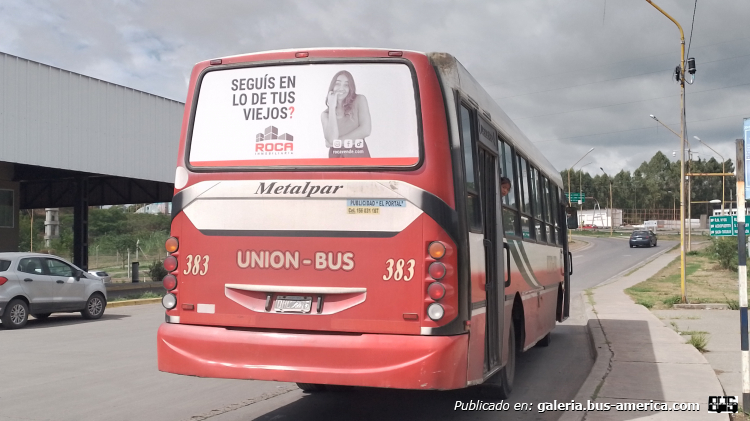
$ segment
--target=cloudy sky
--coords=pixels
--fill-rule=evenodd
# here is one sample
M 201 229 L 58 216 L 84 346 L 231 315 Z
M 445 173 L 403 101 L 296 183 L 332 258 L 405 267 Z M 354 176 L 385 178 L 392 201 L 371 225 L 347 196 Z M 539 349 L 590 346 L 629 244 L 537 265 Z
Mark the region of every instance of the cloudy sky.
M 674 67 L 680 62 L 679 33 L 674 24 L 644 0 L 377 0 L 215 0 L 207 1 L 149 0 L 0 0 L 0 51 L 184 102 L 190 70 L 196 62 L 216 57 L 274 49 L 316 47 L 380 47 L 426 51 L 444 51 L 455 55 L 559 170 L 568 168 L 592 147 L 596 149 L 577 165 L 594 174 L 601 167 L 610 172 L 634 168 L 660 150 L 672 159 L 680 139 L 648 117 L 651 113 L 679 132 L 679 85 L 670 80 Z M 689 139 L 696 156 L 705 159 L 716 155 L 692 138 L 696 135 L 726 157 L 734 160 L 734 139 L 742 137 L 743 117 L 750 117 L 750 3 L 746 0 L 698 0 L 690 39 L 695 0 L 654 0 L 683 26 L 690 56 L 697 58 L 696 83 L 687 87 L 687 115 Z

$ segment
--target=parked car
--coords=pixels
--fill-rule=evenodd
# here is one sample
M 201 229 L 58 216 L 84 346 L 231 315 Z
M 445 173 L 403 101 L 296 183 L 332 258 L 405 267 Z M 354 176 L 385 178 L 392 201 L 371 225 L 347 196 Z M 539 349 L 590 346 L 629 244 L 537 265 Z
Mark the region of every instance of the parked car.
M 631 248 L 639 246 L 655 247 L 657 244 L 657 238 L 656 234 L 652 231 L 648 230 L 639 230 L 632 233 L 629 240 L 629 244 Z
M 57 312 L 80 312 L 85 319 L 97 319 L 102 317 L 107 303 L 106 289 L 102 280 L 78 268 L 66 260 L 53 255 L 33 253 L 0 253 L 0 320 L 5 329 L 14 329 L 24 327 L 30 314 L 38 319 L 44 319 Z
M 94 279 L 98 278 L 102 280 L 102 282 L 106 283 L 111 282 L 111 275 L 104 271 L 98 270 L 92 270 L 88 271 L 88 274 L 92 275 L 95 277 Z

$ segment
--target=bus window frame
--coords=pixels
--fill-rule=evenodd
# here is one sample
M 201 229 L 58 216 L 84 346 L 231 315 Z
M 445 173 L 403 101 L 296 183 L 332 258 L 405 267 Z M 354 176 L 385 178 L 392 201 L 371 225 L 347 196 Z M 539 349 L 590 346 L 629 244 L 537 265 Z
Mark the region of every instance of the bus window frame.
M 246 172 L 335 172 L 390 171 L 415 171 L 422 167 L 425 158 L 424 137 L 420 90 L 416 70 L 412 62 L 405 58 L 325 58 L 269 60 L 209 66 L 202 70 L 198 76 L 193 91 L 193 97 L 190 107 L 190 115 L 184 141 L 184 148 L 183 163 L 186 169 L 195 173 L 223 173 Z M 314 165 L 306 166 L 302 165 L 296 166 L 287 165 L 283 166 L 248 166 L 216 167 L 202 166 L 198 167 L 191 165 L 189 157 L 191 151 L 193 131 L 198 102 L 204 77 L 210 72 L 243 68 L 300 65 L 325 64 L 369 64 L 393 63 L 406 65 L 410 72 L 413 84 L 417 127 L 419 158 L 416 164 L 408 166 L 356 166 L 334 165 L 326 166 Z
M 478 126 L 477 117 L 477 109 L 466 97 L 460 96 L 457 106 L 457 119 L 459 135 L 459 142 L 460 146 L 463 170 L 461 174 L 465 193 L 466 217 L 468 232 L 482 234 L 484 230 L 483 212 L 480 192 L 478 168 L 477 158 L 478 158 L 477 148 Z M 472 171 L 474 178 L 474 188 L 468 186 L 466 170 L 465 141 L 463 133 L 463 119 L 461 115 L 461 109 L 463 106 L 468 112 L 469 116 L 470 142 L 470 148 L 472 156 Z M 478 207 L 478 220 L 473 222 L 474 215 L 469 213 L 469 196 L 476 196 L 476 204 Z M 476 222 L 477 226 L 473 225 Z
M 522 200 L 526 200 L 528 195 L 528 207 L 524 206 L 527 209 L 519 209 L 519 222 L 521 233 L 521 238 L 526 241 L 537 243 L 534 213 L 534 199 L 532 195 L 532 187 L 530 181 L 531 179 L 530 168 L 533 168 L 526 157 L 521 154 L 516 153 L 517 161 L 516 165 L 519 167 L 517 172 L 523 196 Z M 527 220 L 527 228 L 529 232 L 529 237 L 527 238 L 523 237 L 523 220 L 524 216 Z M 526 169 L 525 173 L 526 175 L 524 178 L 524 168 L 521 167 L 525 164 Z
M 516 168 L 517 168 L 517 162 L 515 148 L 512 143 L 498 136 L 499 149 L 502 149 L 500 156 L 503 161 L 501 169 L 505 169 L 505 156 L 506 150 L 510 150 L 510 169 L 508 174 L 501 175 L 507 177 L 511 183 L 511 189 L 515 189 L 514 193 L 515 201 L 515 208 L 510 205 L 506 205 L 503 197 L 501 203 L 503 208 L 502 213 L 512 213 L 515 217 L 515 221 L 513 229 L 513 234 L 508 234 L 506 230 L 505 224 L 503 224 L 503 236 L 523 240 L 520 224 L 519 198 L 520 192 Z

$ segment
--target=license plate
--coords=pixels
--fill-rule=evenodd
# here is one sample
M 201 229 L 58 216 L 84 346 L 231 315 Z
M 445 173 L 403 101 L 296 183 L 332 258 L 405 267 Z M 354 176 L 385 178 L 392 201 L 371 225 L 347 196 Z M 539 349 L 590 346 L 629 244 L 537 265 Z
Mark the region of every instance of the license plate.
M 275 303 L 275 312 L 304 313 L 308 313 L 311 311 L 312 297 L 298 296 L 277 296 Z

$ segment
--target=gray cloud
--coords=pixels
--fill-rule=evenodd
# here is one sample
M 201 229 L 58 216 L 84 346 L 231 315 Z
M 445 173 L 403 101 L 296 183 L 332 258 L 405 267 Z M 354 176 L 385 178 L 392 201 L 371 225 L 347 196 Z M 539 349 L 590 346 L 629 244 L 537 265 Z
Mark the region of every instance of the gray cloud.
M 211 58 L 273 49 L 323 47 L 386 47 L 425 51 L 445 51 L 455 54 L 557 168 L 563 170 L 593 146 L 591 172 L 600 166 L 609 172 L 632 169 L 659 150 L 671 157 L 679 139 L 648 117 L 653 113 L 675 130 L 679 129 L 679 86 L 670 81 L 670 73 L 679 60 L 679 35 L 675 26 L 644 0 L 567 2 L 559 0 L 411 1 L 312 0 L 248 1 L 235 0 L 197 1 L 150 1 L 124 0 L 67 2 L 59 0 L 4 0 L 0 5 L 0 51 L 49 64 L 184 102 L 192 64 Z M 697 59 L 698 71 L 695 84 L 687 88 L 688 134 L 699 136 L 728 158 L 734 158 L 733 139 L 741 137 L 742 117 L 750 117 L 750 25 L 750 3 L 742 0 L 699 0 L 690 54 Z M 656 3 L 678 19 L 688 38 L 694 2 L 683 0 L 660 0 Z M 703 159 L 714 155 L 705 147 L 693 145 Z

